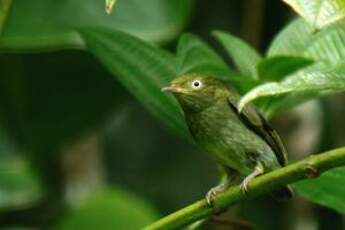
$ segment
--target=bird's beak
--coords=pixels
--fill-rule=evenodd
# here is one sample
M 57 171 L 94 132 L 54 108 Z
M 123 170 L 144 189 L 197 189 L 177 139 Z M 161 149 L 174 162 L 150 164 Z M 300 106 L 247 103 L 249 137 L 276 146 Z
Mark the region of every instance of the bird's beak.
M 161 88 L 161 91 L 166 92 L 176 93 L 181 92 L 181 89 L 179 87 L 172 85 L 170 86 L 169 86 Z

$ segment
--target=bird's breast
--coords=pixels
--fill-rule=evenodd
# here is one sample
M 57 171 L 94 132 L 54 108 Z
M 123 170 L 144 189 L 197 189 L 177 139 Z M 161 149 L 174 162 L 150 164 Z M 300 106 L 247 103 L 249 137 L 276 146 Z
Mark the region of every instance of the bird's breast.
M 259 137 L 245 126 L 235 113 L 225 105 L 220 108 L 210 108 L 199 113 L 190 114 L 186 117 L 189 128 L 196 142 L 204 148 L 211 156 L 214 159 L 219 163 L 230 167 L 247 175 L 252 170 L 255 165 L 255 159 L 252 160 L 252 156 L 261 156 L 265 152 L 269 151 L 272 152 L 268 145 Z

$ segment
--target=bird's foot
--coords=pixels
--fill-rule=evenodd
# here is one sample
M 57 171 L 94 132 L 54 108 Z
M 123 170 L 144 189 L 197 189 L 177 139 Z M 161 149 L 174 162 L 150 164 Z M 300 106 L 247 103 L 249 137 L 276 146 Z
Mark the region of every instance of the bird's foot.
M 247 195 L 248 191 L 248 187 L 249 183 L 250 182 L 252 178 L 250 178 L 246 177 L 241 183 L 240 186 L 241 192 L 245 195 Z
M 222 183 L 217 186 L 212 188 L 207 192 L 206 196 L 206 200 L 208 204 L 208 205 L 212 206 L 212 203 L 214 199 L 215 199 L 218 194 L 224 192 L 228 187 L 228 183 Z
M 245 178 L 240 185 L 240 188 L 243 194 L 246 195 L 247 195 L 249 190 L 248 187 L 250 182 L 256 177 L 263 174 L 264 172 L 264 168 L 263 166 L 259 161 L 253 172 L 246 177 Z

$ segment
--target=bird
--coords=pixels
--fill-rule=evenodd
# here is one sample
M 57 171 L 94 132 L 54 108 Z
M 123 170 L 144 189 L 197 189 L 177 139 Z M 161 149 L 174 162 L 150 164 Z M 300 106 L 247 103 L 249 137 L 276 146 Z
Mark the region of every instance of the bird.
M 162 91 L 172 93 L 177 100 L 181 107 L 189 130 L 196 144 L 202 148 L 220 167 L 224 174 L 219 184 L 208 191 L 206 195 L 207 204 L 211 204 L 217 195 L 223 192 L 231 186 L 239 182 L 242 193 L 248 194 L 249 184 L 254 178 L 266 173 L 285 166 L 288 163 L 286 150 L 279 136 L 269 123 L 253 105 L 249 104 L 239 111 L 238 107 L 238 103 L 241 97 L 239 93 L 230 85 L 217 78 L 197 73 L 190 73 L 179 76 L 172 81 L 170 85 L 162 88 Z M 287 185 L 275 191 L 271 194 L 278 199 L 288 199 L 292 197 L 293 192 L 290 186 Z

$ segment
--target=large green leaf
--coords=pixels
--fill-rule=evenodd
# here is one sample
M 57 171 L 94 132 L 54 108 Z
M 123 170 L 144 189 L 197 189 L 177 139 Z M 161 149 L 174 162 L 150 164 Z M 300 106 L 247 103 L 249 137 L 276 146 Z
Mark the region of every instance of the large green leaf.
M 305 67 L 313 63 L 313 61 L 309 59 L 301 57 L 293 56 L 273 56 L 275 57 L 266 58 L 259 62 L 257 68 L 258 74 L 261 81 L 278 81 L 282 79 L 282 78 L 295 72 L 300 69 Z
M 146 43 L 136 38 L 121 32 L 102 29 L 88 29 L 81 32 L 85 40 L 89 49 L 121 83 L 147 107 L 179 132 L 185 134 L 187 133 L 187 129 L 182 118 L 182 114 L 176 102 L 172 97 L 161 92 L 161 87 L 168 85 L 173 78 L 177 75 L 176 66 L 176 60 L 172 55 Z
M 84 44 L 76 29 L 87 27 L 98 27 L 121 30 L 149 41 L 158 42 L 166 41 L 174 37 L 182 28 L 185 24 L 188 18 L 191 6 L 190 0 L 174 0 L 170 1 L 150 0 L 130 0 L 120 1 L 117 3 L 116 10 L 112 15 L 107 15 L 104 10 L 104 1 L 84 0 L 67 0 L 63 1 L 45 0 L 27 0 L 23 1 L 14 1 L 12 7 L 3 35 L 0 41 L 0 45 L 3 49 L 19 51 L 31 49 L 37 50 L 48 49 L 71 48 L 84 48 Z
M 345 182 L 345 168 L 343 167 L 327 171 L 318 178 L 311 180 L 304 180 L 294 184 L 294 186 L 298 192 L 300 194 L 307 199 L 319 204 L 336 210 L 340 212 L 345 214 L 345 187 L 343 186 Z
M 307 57 L 324 62 L 328 65 L 336 65 L 343 62 L 345 58 L 345 45 L 344 47 L 345 41 L 345 24 L 337 24 L 326 29 L 313 36 L 313 39 L 310 40 L 307 47 L 304 49 L 302 54 Z
M 261 60 L 261 57 L 254 48 L 250 47 L 250 46 L 240 39 L 228 33 L 217 31 L 213 33 L 217 39 L 223 46 L 227 52 L 227 54 L 231 57 L 237 68 L 239 72 L 245 76 L 249 77 L 253 79 L 258 79 L 256 68 L 257 63 Z
M 179 75 L 187 73 L 200 73 L 216 77 L 233 85 L 241 94 L 246 92 L 258 83 L 257 81 L 250 79 L 246 78 L 238 73 L 231 70 L 220 56 L 209 46 L 199 38 L 191 34 L 185 34 L 180 38 L 177 51 L 178 71 Z
M 273 58 L 282 53 L 312 59 L 316 63 L 312 67 L 288 76 L 281 82 L 275 82 L 262 85 L 255 88 L 244 97 L 241 102 L 241 106 L 250 101 L 265 97 L 264 101 L 271 101 L 265 104 L 267 110 L 271 114 L 287 109 L 297 104 L 315 97 L 322 95 L 340 92 L 344 90 L 344 67 L 345 49 L 344 45 L 345 41 L 345 32 L 343 24 L 339 23 L 331 26 L 315 34 L 311 33 L 310 28 L 299 20 L 291 24 L 287 30 L 282 32 L 275 40 L 268 53 Z M 298 39 L 293 40 L 293 37 L 288 33 L 290 33 Z
M 320 29 L 324 27 L 334 23 L 344 18 L 345 16 L 345 1 L 341 0 L 313 0 L 309 1 L 303 0 L 282 0 L 288 4 L 309 23 L 316 29 Z
M 301 18 L 296 19 L 286 26 L 282 31 L 277 34 L 272 42 L 269 47 L 267 52 L 267 56 L 286 55 L 292 55 L 297 56 L 301 54 L 310 43 L 313 36 L 313 32 L 312 27 Z
M 324 68 L 320 68 L 318 65 L 307 68 L 287 77 L 282 81 L 263 84 L 253 89 L 243 97 L 239 103 L 239 108 L 241 109 L 248 103 L 259 98 L 268 97 L 275 97 L 291 93 L 295 96 L 293 101 L 288 102 L 280 100 L 276 103 L 283 103 L 286 109 L 295 104 L 300 102 L 304 99 L 310 99 L 310 93 L 314 96 L 324 95 L 344 91 L 345 89 L 345 63 L 336 67 Z
M 61 221 L 57 228 L 61 230 L 71 230 L 78 229 L 89 230 L 99 229 L 106 230 L 121 229 L 134 230 L 141 229 L 155 220 L 159 217 L 156 210 L 149 204 L 140 198 L 126 191 L 112 188 L 107 190 L 96 192 L 86 199 L 80 206 L 69 211 Z
M 268 50 L 267 55 L 272 56 L 288 55 L 297 56 L 303 56 L 317 61 L 318 60 L 335 64 L 342 61 L 345 53 L 344 43 L 345 39 L 345 34 L 344 23 L 339 23 L 331 26 L 317 33 L 313 33 L 312 28 L 305 22 L 301 19 L 297 19 L 291 23 L 275 37 Z
M 220 56 L 210 47 L 204 42 L 197 37 L 191 34 L 186 34 L 180 37 L 177 50 L 178 71 L 179 75 L 187 73 L 195 72 L 200 73 L 207 74 L 220 77 L 226 79 L 234 74 L 229 68 Z

